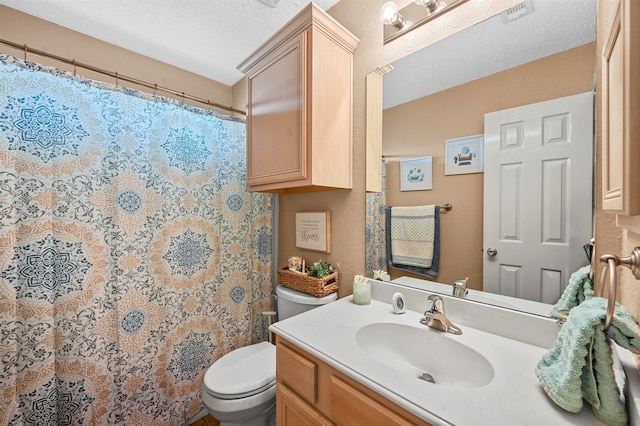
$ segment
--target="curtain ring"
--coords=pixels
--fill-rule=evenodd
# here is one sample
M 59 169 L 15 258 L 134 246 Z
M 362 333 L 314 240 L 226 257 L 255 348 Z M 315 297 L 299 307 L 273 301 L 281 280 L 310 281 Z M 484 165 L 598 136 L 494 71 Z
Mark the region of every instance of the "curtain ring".
M 118 86 L 118 72 L 115 72 L 115 85 Z
M 153 96 L 156 96 L 157 90 L 157 85 L 155 82 L 154 85 Z
M 74 58 L 72 61 L 73 69 L 73 74 L 75 78 L 76 76 L 76 62 Z
M 26 44 L 23 44 L 24 54 L 24 60 L 26 63 L 27 59 L 27 56 L 28 48 Z

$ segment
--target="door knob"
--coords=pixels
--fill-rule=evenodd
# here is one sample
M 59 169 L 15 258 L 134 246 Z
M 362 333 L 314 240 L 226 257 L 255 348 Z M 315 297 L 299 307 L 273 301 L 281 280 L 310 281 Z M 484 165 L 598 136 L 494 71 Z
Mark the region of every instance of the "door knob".
M 496 256 L 498 252 L 497 249 L 493 248 L 488 248 L 487 251 L 487 255 L 491 257 L 492 257 Z

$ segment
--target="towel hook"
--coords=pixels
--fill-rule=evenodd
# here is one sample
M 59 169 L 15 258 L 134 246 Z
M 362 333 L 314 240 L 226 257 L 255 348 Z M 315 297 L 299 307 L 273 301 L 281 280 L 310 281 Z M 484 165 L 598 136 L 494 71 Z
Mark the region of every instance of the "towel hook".
M 606 263 L 601 272 L 600 285 L 600 296 L 604 296 L 604 286 L 607 276 L 608 270 L 609 281 L 609 285 L 607 309 L 605 319 L 605 329 L 609 327 L 612 319 L 616 303 L 617 283 L 617 276 L 616 269 L 618 265 L 623 265 L 629 268 L 636 279 L 640 279 L 640 247 L 635 247 L 629 257 L 620 258 L 616 255 L 606 254 L 600 257 L 601 262 Z

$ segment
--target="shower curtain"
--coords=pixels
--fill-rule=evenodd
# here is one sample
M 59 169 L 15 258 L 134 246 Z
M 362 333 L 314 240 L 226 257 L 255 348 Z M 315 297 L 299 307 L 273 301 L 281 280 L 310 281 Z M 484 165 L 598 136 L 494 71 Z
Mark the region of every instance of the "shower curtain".
M 260 313 L 271 308 L 272 196 L 245 192 L 245 123 L 170 100 L 75 77 L 63 72 L 0 54 L 0 425 L 178 425 L 202 409 L 202 376 L 213 361 L 232 349 L 265 339 L 265 323 Z
M 366 274 L 373 277 L 373 270 L 387 270 L 386 239 L 386 187 L 385 183 L 386 175 L 386 166 L 384 158 L 381 167 L 382 181 L 381 192 L 377 193 L 367 193 L 366 196 L 366 252 Z

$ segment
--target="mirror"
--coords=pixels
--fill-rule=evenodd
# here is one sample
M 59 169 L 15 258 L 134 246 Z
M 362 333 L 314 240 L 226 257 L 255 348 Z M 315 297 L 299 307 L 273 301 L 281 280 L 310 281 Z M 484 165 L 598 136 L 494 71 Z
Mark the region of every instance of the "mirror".
M 502 299 L 483 291 L 483 173 L 444 176 L 444 141 L 484 133 L 484 113 L 502 110 L 592 90 L 597 56 L 595 45 L 597 0 L 559 2 L 552 0 L 528 0 L 515 7 L 519 13 L 509 15 L 503 13 L 457 33 L 391 64 L 393 69 L 383 77 L 382 155 L 385 159 L 384 192 L 367 194 L 367 273 L 371 274 L 372 269 L 387 269 L 393 281 L 402 276 L 422 277 L 386 267 L 386 260 L 378 254 L 384 251 L 384 234 L 379 222 L 384 223 L 384 210 L 379 205 L 398 206 L 451 203 L 453 211 L 441 213 L 441 244 L 439 272 L 434 281 L 446 285 L 439 290 L 451 295 L 451 283 L 469 276 L 470 299 L 498 305 Z M 399 160 L 432 155 L 433 189 L 425 191 L 400 191 L 399 176 Z M 543 311 L 535 310 L 535 302 L 514 299 L 506 307 L 544 314 L 549 305 L 543 305 Z M 402 285 L 423 285 L 416 281 Z

